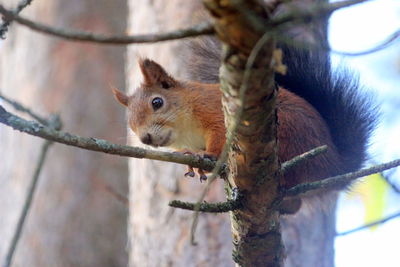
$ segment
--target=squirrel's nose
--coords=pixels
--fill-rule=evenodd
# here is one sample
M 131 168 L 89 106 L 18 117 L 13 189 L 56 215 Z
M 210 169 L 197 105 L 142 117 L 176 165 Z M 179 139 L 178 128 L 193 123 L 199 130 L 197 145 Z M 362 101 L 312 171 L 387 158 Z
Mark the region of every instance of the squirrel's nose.
M 149 145 L 153 144 L 152 143 L 152 138 L 151 134 L 147 133 L 143 135 L 142 135 L 140 139 L 142 143 Z

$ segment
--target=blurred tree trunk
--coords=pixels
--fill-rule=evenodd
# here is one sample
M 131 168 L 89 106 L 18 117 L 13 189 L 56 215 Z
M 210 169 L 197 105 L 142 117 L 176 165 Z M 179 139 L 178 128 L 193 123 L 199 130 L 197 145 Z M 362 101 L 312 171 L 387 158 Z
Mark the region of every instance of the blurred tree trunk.
M 285 216 L 281 217 L 282 234 L 287 255 L 285 262 L 285 267 L 300 267 L 307 266 L 334 267 L 334 241 L 336 233 L 336 210 L 337 192 L 331 192 L 324 195 L 323 198 L 314 198 L 303 201 L 302 208 L 295 215 Z M 321 44 L 327 47 L 328 39 L 328 18 L 308 24 L 291 28 L 288 33 L 294 40 L 311 43 L 315 45 Z M 302 9 L 307 8 L 310 4 L 318 2 L 329 2 L 325 0 L 299 0 L 291 2 Z M 286 10 L 286 5 L 281 5 L 276 12 L 276 15 L 280 14 Z M 326 51 L 326 56 L 329 57 L 329 51 Z
M 227 216 L 202 214 L 196 237 L 199 244 L 196 248 L 189 245 L 190 224 L 192 216 L 191 212 L 171 209 L 166 205 L 170 199 L 196 200 L 203 187 L 195 180 L 183 178 L 184 169 L 168 163 L 162 163 L 145 160 L 131 159 L 130 164 L 130 219 L 129 223 L 130 245 L 130 266 L 234 266 L 231 255 L 232 248 Z M 287 254 L 285 266 L 307 266 L 329 267 L 333 266 L 333 242 L 335 231 L 335 208 L 336 194 L 326 197 L 327 203 L 323 205 L 316 205 L 311 208 L 306 203 L 295 216 L 282 216 L 282 231 Z M 166 31 L 188 25 L 201 7 L 201 1 L 172 0 L 168 1 L 145 1 L 131 0 L 129 8 L 129 29 L 132 34 Z M 127 73 L 129 89 L 131 93 L 140 82 L 141 76 L 137 66 L 137 56 L 149 57 L 164 65 L 172 75 L 182 77 L 186 68 L 184 61 L 179 60 L 184 45 L 182 41 L 177 41 L 163 44 L 130 47 L 128 51 Z M 326 23 L 322 23 L 317 27 L 299 27 L 289 32 L 296 38 L 312 41 L 326 40 Z M 213 201 L 224 199 L 223 184 L 214 184 L 208 200 Z M 300 5 L 308 5 L 311 0 L 295 1 Z M 140 145 L 133 135 L 130 144 Z M 282 12 L 283 8 L 277 11 Z
M 13 266 L 126 266 L 128 259 L 126 248 L 126 231 L 127 207 L 116 199 L 107 189 L 107 184 L 123 194 L 127 194 L 127 165 L 124 159 L 55 144 L 51 149 L 40 178 L 37 192 L 13 262 Z M 0 89 L 3 94 L 18 100 L 44 115 L 54 112 L 60 112 L 65 130 L 85 136 L 94 136 L 111 140 L 115 142 L 124 143 L 124 133 L 123 112 L 114 101 L 108 89 L 110 83 L 124 89 L 124 48 L 108 47 L 67 42 L 61 40 L 35 33 L 23 27 L 13 25 L 7 35 L 7 39 L 0 44 Z M 0 168 L 0 207 L 1 211 L 0 226 L 0 259 L 3 261 L 21 209 L 23 200 L 34 169 L 43 140 L 22 134 L 5 127 L 0 127 L 0 138 L 2 153 Z M 39 21 L 59 27 L 76 28 L 108 33 L 123 33 L 126 25 L 126 1 L 84 0 L 59 1 L 43 0 L 34 2 L 23 11 L 24 15 Z M 21 1 L 3 1 L 11 7 Z
M 197 179 L 184 178 L 185 168 L 171 163 L 163 163 L 146 160 L 130 159 L 130 218 L 129 222 L 130 248 L 130 266 L 232 266 L 230 227 L 227 214 L 217 215 L 202 214 L 200 219 L 196 239 L 199 245 L 191 246 L 189 238 L 193 212 L 170 208 L 167 204 L 171 199 L 192 200 L 197 199 L 204 187 Z M 193 14 L 201 5 L 200 1 L 175 0 L 163 1 L 145 1 L 131 0 L 129 4 L 129 33 L 134 34 L 156 32 L 161 32 L 187 26 L 191 23 Z M 179 41 L 141 46 L 131 46 L 128 50 L 127 68 L 128 88 L 132 92 L 142 79 L 137 63 L 138 56 L 152 58 L 167 68 L 170 73 L 179 77 L 183 77 L 184 73 L 181 63 L 180 53 L 184 47 L 184 42 Z M 215 184 L 207 200 L 212 201 L 224 200 L 223 183 Z M 133 135 L 130 144 L 140 145 Z

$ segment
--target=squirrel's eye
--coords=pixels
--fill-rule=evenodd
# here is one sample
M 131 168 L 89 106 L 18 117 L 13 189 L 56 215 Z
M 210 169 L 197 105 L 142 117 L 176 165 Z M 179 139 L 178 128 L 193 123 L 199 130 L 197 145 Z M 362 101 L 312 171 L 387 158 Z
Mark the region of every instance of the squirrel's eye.
M 162 107 L 163 105 L 163 99 L 159 97 L 155 97 L 152 101 L 152 105 L 154 110 L 156 110 Z

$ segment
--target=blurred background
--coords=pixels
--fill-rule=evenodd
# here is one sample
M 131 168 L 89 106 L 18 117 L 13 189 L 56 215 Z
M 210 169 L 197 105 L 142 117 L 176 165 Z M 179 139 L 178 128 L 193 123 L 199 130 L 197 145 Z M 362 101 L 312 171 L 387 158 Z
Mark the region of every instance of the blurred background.
M 381 163 L 400 158 L 400 40 L 397 40 L 388 47 L 370 54 L 356 57 L 338 55 L 336 52 L 331 55 L 336 63 L 347 66 L 359 73 L 361 82 L 367 89 L 373 91 L 376 100 L 380 105 L 382 114 L 380 124 L 373 138 L 370 150 L 370 160 L 367 165 Z M 356 52 L 368 50 L 384 42 L 387 38 L 400 29 L 400 1 L 394 0 L 377 0 L 335 12 L 330 20 L 329 37 L 332 48 L 337 51 Z M 400 188 L 400 168 L 385 171 L 383 176 L 378 175 L 370 176 L 355 184 L 348 193 L 341 193 L 337 214 L 337 231 L 340 233 L 400 212 L 400 192 L 395 190 Z M 336 238 L 336 267 L 357 266 L 380 266 L 391 267 L 398 266 L 398 238 L 400 234 L 400 218 L 395 218 L 381 225 L 369 228 Z M 387 183 L 385 179 L 392 183 L 393 187 Z
M 126 159 L 54 144 L 51 149 L 41 175 L 34 201 L 13 261 L 13 266 L 128 266 L 128 254 L 137 255 L 136 260 L 130 259 L 132 266 L 137 266 L 141 255 L 151 262 L 153 255 L 159 255 L 163 266 L 178 266 L 196 260 L 200 266 L 231 266 L 229 225 L 226 216 L 205 215 L 200 223 L 198 237 L 206 239 L 199 242 L 204 247 L 195 249 L 188 244 L 191 213 L 167 209 L 167 200 L 178 198 L 193 200 L 202 186 L 182 179 L 182 170 L 171 164 L 159 165 L 149 161 L 130 161 L 130 172 Z M 109 89 L 111 85 L 123 90 L 134 87 L 137 72 L 135 55 L 144 54 L 165 62 L 174 74 L 182 74 L 182 69 L 169 54 L 179 54 L 181 50 L 180 42 L 172 42 L 158 46 L 104 46 L 70 42 L 35 33 L 26 28 L 13 25 L 0 42 L 0 93 L 15 99 L 46 117 L 51 113 L 60 113 L 64 130 L 83 136 L 93 136 L 121 144 L 126 144 L 126 126 L 124 110 L 114 101 Z M 176 1 L 167 8 L 165 3 L 148 1 L 104 0 L 74 0 L 64 1 L 38 0 L 23 11 L 23 15 L 53 26 L 93 31 L 111 35 L 117 34 L 157 32 L 188 25 L 190 15 L 197 7 L 187 1 Z M 371 54 L 354 57 L 332 53 L 335 64 L 348 66 L 360 74 L 361 83 L 375 94 L 382 111 L 382 120 L 371 144 L 369 165 L 400 158 L 400 44 L 398 40 L 387 48 Z M 0 125 L 0 144 L 2 155 L 0 162 L 0 262 L 4 259 L 34 170 L 43 141 Z M 334 13 L 329 24 L 329 39 L 333 50 L 351 52 L 364 51 L 380 44 L 400 28 L 400 0 L 375 0 L 367 3 Z M 392 188 L 400 188 L 400 168 L 367 178 L 354 185 L 349 192 L 341 194 L 337 211 L 337 232 L 341 233 L 373 221 L 379 220 L 400 211 L 400 194 Z M 335 238 L 336 267 L 361 266 L 399 266 L 397 241 L 400 236 L 400 219 L 396 218 L 381 225 Z M 134 208 L 128 206 L 128 176 L 137 170 L 141 178 L 130 177 L 131 204 Z M 210 201 L 220 200 L 222 185 L 210 193 Z M 15 7 L 20 0 L 0 0 L 6 7 Z M 141 192 L 150 192 L 154 191 L 144 201 Z M 8 104 L 0 100 L 7 110 L 13 110 Z M 140 171 L 141 167 L 151 170 L 150 174 Z M 166 233 L 181 229 L 167 238 Z M 177 13 L 173 20 L 168 14 Z M 128 246 L 128 234 L 132 242 Z M 173 259 L 171 250 L 177 255 Z M 160 226 L 170 224 L 165 229 Z M 26 118 L 26 114 L 17 113 Z
M 128 262 L 127 243 L 127 228 L 128 206 L 114 195 L 114 190 L 126 198 L 128 191 L 128 168 L 126 159 L 60 145 L 53 145 L 49 151 L 40 178 L 30 212 L 15 254 L 12 266 L 126 266 Z M 24 27 L 12 25 L 0 44 L 0 93 L 18 101 L 46 118 L 52 113 L 60 113 L 64 130 L 83 136 L 91 136 L 105 139 L 122 144 L 126 144 L 124 112 L 115 102 L 110 92 L 110 85 L 125 89 L 124 61 L 126 47 L 110 47 L 70 42 L 36 33 Z M 0 170 L 0 259 L 2 266 L 19 218 L 24 200 L 37 163 L 43 140 L 13 130 L 2 125 L 0 129 L 0 145 L 1 149 Z M 127 1 L 87 0 L 58 1 L 48 0 L 38 0 L 23 10 L 23 15 L 56 27 L 74 28 L 109 34 L 124 34 L 126 27 Z M 22 1 L 12 0 L 0 0 L 7 7 L 14 8 Z M 2 105 L 9 111 L 15 110 L 0 99 Z M 25 114 L 17 113 L 25 118 L 32 119 Z

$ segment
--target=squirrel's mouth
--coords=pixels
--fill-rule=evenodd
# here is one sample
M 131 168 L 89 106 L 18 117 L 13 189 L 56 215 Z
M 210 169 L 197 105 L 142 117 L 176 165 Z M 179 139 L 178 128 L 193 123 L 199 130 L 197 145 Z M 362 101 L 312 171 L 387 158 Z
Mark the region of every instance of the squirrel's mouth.
M 157 144 L 153 144 L 153 146 L 157 147 L 161 147 L 166 146 L 170 143 L 171 135 L 172 135 L 172 131 L 169 131 L 167 135 L 165 135 L 165 137 Z

